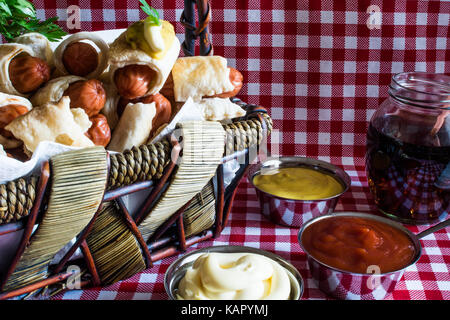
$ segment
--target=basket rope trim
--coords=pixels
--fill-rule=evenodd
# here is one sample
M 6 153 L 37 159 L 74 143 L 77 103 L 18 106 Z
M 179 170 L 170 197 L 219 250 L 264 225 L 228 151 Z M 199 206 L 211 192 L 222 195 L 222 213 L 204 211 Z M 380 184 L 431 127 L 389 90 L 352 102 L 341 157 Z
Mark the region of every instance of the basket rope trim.
M 129 185 L 139 181 L 145 181 L 159 179 L 163 174 L 165 166 L 170 162 L 171 146 L 169 139 L 165 139 L 154 144 L 143 145 L 127 150 L 122 153 L 112 154 L 110 157 L 110 172 L 109 176 L 108 189 L 115 189 L 119 187 Z
M 36 188 L 38 177 L 34 176 L 31 176 L 27 178 L 22 178 L 0 185 L 0 224 L 5 224 L 10 222 L 17 221 L 28 215 L 33 205 L 36 195 Z
M 8 279 L 4 287 L 5 291 L 24 286 L 39 280 L 45 279 L 48 275 L 48 266 L 55 254 L 71 240 L 80 233 L 93 217 L 102 201 L 107 179 L 107 154 L 103 147 L 93 147 L 59 154 L 51 159 L 52 172 L 51 179 L 52 187 L 49 197 L 48 206 L 38 227 L 32 237 L 30 243 L 19 260 L 14 271 Z
M 183 140 L 183 154 L 180 158 L 176 172 L 173 176 L 171 183 L 151 212 L 139 225 L 139 230 L 146 241 L 157 229 L 161 225 L 171 216 L 201 191 L 214 175 L 223 156 L 225 133 L 221 124 L 217 122 L 197 121 L 190 121 L 179 124 Z
M 141 181 L 157 180 L 161 177 L 170 160 L 172 146 L 168 138 L 154 144 L 142 145 L 120 153 L 110 155 L 110 167 L 108 185 L 108 190 L 112 190 Z M 27 216 L 33 205 L 36 195 L 36 186 L 38 178 L 34 176 L 24 178 L 20 178 L 5 184 L 0 184 L 0 225 L 19 220 Z M 252 147 L 257 146 L 262 142 L 263 134 L 263 125 L 258 118 L 250 119 L 223 125 L 226 134 L 225 143 L 225 154 L 230 155 L 237 151 Z M 267 114 L 263 114 L 263 118 L 270 134 L 272 127 L 272 120 Z

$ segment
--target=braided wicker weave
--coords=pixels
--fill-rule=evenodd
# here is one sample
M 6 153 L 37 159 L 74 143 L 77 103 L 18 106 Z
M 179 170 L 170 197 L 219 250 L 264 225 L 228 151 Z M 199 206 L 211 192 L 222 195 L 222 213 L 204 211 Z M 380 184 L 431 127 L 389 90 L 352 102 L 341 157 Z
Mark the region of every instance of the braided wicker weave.
M 36 186 L 38 178 L 34 176 L 31 176 L 27 178 L 23 178 L 0 185 L 0 224 L 5 224 L 10 222 L 19 220 L 28 215 L 33 205 L 36 194 Z
M 125 152 L 111 155 L 110 159 L 111 163 L 108 187 L 108 189 L 113 189 L 131 184 L 138 181 L 154 180 L 161 178 L 165 167 L 168 163 L 170 159 L 170 151 L 171 149 L 169 140 L 162 140 L 164 141 L 148 145 L 143 145 L 139 147 L 134 147 L 130 150 L 126 150 Z

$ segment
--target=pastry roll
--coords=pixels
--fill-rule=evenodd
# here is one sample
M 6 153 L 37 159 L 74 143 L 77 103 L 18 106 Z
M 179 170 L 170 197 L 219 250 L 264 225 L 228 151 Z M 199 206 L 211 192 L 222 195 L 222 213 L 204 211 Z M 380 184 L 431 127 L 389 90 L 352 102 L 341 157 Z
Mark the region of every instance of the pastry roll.
M 146 29 L 146 23 L 143 21 L 138 21 L 131 26 L 116 39 L 110 46 L 110 54 L 109 58 L 111 82 L 115 85 L 119 95 L 127 99 L 135 99 L 141 97 L 158 93 L 163 86 L 180 52 L 180 43 L 175 34 L 173 26 L 169 22 L 161 20 L 161 29 L 149 34 L 157 34 L 163 47 L 162 51 L 153 51 L 152 46 L 149 45 Z
M 68 37 L 59 44 L 54 53 L 54 65 L 61 75 L 75 75 L 84 77 L 89 79 L 97 78 L 105 71 L 108 66 L 108 59 L 109 45 L 99 36 L 90 32 L 79 32 Z M 88 41 L 96 45 L 99 51 L 91 45 Z
M 110 83 L 105 83 L 104 86 L 106 94 L 106 99 L 105 104 L 102 110 L 101 109 L 101 114 L 104 114 L 111 129 L 114 129 L 119 121 L 119 116 L 117 110 L 117 108 L 120 98 L 115 87 Z
M 129 100 L 121 98 L 117 105 L 117 115 L 121 116 L 126 106 L 130 103 L 134 104 L 140 102 L 147 104 L 155 102 L 156 114 L 152 122 L 152 130 L 151 135 L 153 135 L 156 130 L 162 125 L 169 122 L 172 116 L 172 110 L 170 101 L 161 94 L 157 93 L 158 94 L 151 95 L 137 99 Z
M 59 101 L 62 97 L 65 91 L 69 88 L 70 84 L 80 81 L 85 80 L 85 78 L 70 75 L 68 76 L 64 76 L 53 79 L 46 83 L 46 85 L 38 90 L 30 99 L 33 105 L 34 106 L 38 106 L 43 105 L 49 103 L 55 103 Z
M 172 71 L 173 85 L 173 89 L 175 101 L 180 102 L 186 101 L 190 96 L 195 101 L 199 101 L 202 97 L 211 96 L 233 91 L 235 88 L 230 80 L 230 70 L 227 66 L 227 60 L 220 56 L 195 56 L 191 57 L 183 57 L 178 59 L 174 65 Z
M 32 109 L 32 105 L 30 101 L 24 97 L 6 94 L 0 92 L 0 142 L 6 149 L 10 149 L 18 147 L 23 143 L 15 138 L 12 134 L 4 129 L 8 124 L 16 118 L 28 112 Z
M 238 105 L 232 102 L 227 98 L 205 98 L 197 103 L 197 105 L 203 114 L 205 120 L 214 121 L 218 121 L 227 120 L 239 117 L 245 116 L 246 112 Z
M 33 55 L 32 49 L 28 46 L 22 44 L 10 43 L 5 44 L 1 44 L 0 47 L 0 92 L 16 95 L 23 96 L 28 96 L 28 94 L 22 93 L 17 90 L 12 83 L 9 71 L 10 64 L 13 59 L 23 53 L 25 53 L 31 56 Z
M 13 42 L 25 45 L 31 48 L 32 52 L 33 52 L 33 56 L 37 57 L 47 62 L 47 63 L 52 69 L 54 65 L 53 60 L 53 51 L 50 42 L 47 37 L 39 33 L 35 32 L 29 32 L 31 33 L 26 33 L 19 36 L 13 40 Z
M 82 109 L 70 109 L 70 98 L 64 97 L 57 103 L 48 103 L 39 107 L 34 108 L 26 114 L 17 118 L 4 128 L 8 130 L 17 138 L 22 140 L 28 153 L 33 153 L 41 141 L 51 141 L 74 147 L 88 147 L 94 145 L 92 141 L 84 135 L 91 125 L 91 123 Z
M 127 105 L 112 135 L 111 141 L 108 146 L 108 150 L 122 152 L 127 149 L 130 149 L 134 146 L 139 146 L 145 143 L 149 137 L 152 127 L 152 122 L 156 112 L 155 101 L 149 104 L 139 103 L 133 104 L 131 103 Z

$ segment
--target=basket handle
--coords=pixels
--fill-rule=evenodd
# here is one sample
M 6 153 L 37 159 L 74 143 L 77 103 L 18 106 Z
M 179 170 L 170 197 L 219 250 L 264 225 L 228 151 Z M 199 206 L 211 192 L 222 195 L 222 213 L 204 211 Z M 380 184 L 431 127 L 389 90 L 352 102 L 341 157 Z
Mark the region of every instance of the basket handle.
M 185 40 L 183 41 L 182 48 L 185 56 L 195 56 L 195 41 L 198 36 L 200 39 L 200 55 L 204 56 L 213 55 L 213 47 L 210 38 L 208 25 L 211 19 L 211 15 L 210 4 L 208 0 L 184 0 L 184 9 L 181 15 L 180 21 L 185 28 Z M 197 8 L 199 20 L 198 26 L 196 26 L 195 15 L 195 4 Z

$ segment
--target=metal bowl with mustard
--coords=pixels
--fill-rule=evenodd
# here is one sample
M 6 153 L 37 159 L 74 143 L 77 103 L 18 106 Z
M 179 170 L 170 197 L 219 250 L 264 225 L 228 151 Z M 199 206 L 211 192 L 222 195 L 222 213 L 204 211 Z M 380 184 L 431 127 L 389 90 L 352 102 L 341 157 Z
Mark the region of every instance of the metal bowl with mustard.
M 350 177 L 343 169 L 330 163 L 316 159 L 294 156 L 288 157 L 272 158 L 251 166 L 248 175 L 249 182 L 255 188 L 262 214 L 274 223 L 290 227 L 299 227 L 304 223 L 312 218 L 333 212 L 341 195 L 347 191 L 351 183 Z

